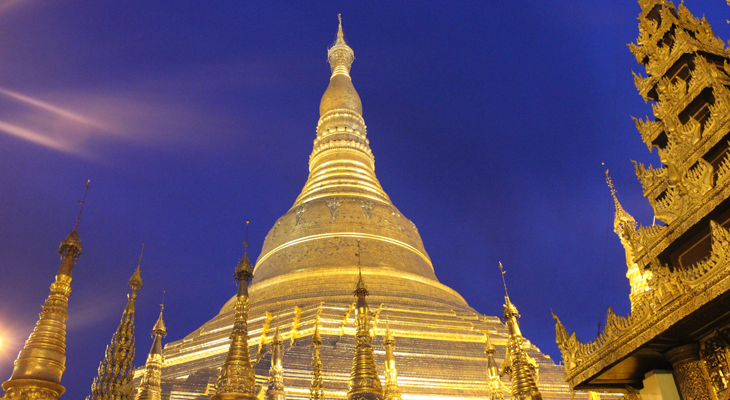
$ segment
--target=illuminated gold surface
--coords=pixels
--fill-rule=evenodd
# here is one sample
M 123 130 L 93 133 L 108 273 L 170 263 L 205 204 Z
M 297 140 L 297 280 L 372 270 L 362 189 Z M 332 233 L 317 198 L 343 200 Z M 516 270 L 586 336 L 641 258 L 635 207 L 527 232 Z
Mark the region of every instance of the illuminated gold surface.
M 133 363 L 135 355 L 135 337 L 134 332 L 135 310 L 135 303 L 137 296 L 137 292 L 142 286 L 142 282 L 140 270 L 142 256 L 140 254 L 140 263 L 128 283 L 131 289 L 120 323 L 112 338 L 111 343 L 107 346 L 105 356 L 98 367 L 98 376 L 94 378 L 91 388 L 91 394 L 86 400 L 129 400 L 133 399 L 134 389 L 132 379 L 134 374 Z
M 162 304 L 160 314 L 152 330 L 153 342 L 145 366 L 143 375 L 134 400 L 161 400 L 161 371 L 164 361 L 161 342 L 163 337 L 165 337 L 167 333 L 163 318 L 163 313 L 164 307 Z
M 398 364 L 398 387 L 404 399 L 484 399 L 489 393 L 483 345 L 485 328 L 490 330 L 497 348 L 496 359 L 504 357 L 508 336 L 506 327 L 495 317 L 484 317 L 471 308 L 457 292 L 439 282 L 415 225 L 393 205 L 375 177 L 373 157 L 362 116 L 362 105 L 352 84 L 350 69 L 354 55 L 339 29 L 337 39 L 328 56 L 333 74 L 320 106 L 320 118 L 310 161 L 310 175 L 293 207 L 275 223 L 266 236 L 250 288 L 250 312 L 248 322 L 251 352 L 262 356 L 254 365 L 261 385 L 265 385 L 271 358 L 264 339 L 270 322 L 268 315 L 274 312 L 285 340 L 282 358 L 285 391 L 288 399 L 343 399 L 347 397 L 358 329 L 363 336 L 364 312 L 353 300 L 351 292 L 358 279 L 358 268 L 354 258 L 359 240 L 362 252 L 362 276 L 371 292 L 367 303 L 372 306 L 370 336 L 382 333 L 382 315 L 387 315 L 392 332 L 398 336 L 398 350 L 393 352 Z M 218 315 L 182 340 L 166 345 L 163 379 L 172 384 L 174 393 L 194 393 L 184 380 L 198 371 L 219 367 L 224 361 L 230 341 L 227 337 L 233 323 L 235 298 L 225 304 Z M 571 397 L 560 368 L 527 341 L 524 350 L 537 360 L 541 369 L 540 388 L 546 398 L 567 400 Z M 385 349 L 376 343 L 372 348 L 373 365 L 385 365 Z M 317 325 L 319 337 L 312 338 Z
M 12 377 L 2 385 L 5 392 L 4 399 L 25 399 L 54 400 L 64 393 L 65 389 L 60 383 L 62 375 L 65 370 L 65 343 L 66 329 L 65 322 L 68 318 L 68 301 L 71 290 L 70 284 L 74 265 L 81 253 L 82 247 L 77 233 L 78 221 L 75 229 L 62 241 L 58 250 L 61 257 L 61 265 L 58 271 L 54 282 L 50 287 L 50 293 L 44 305 L 38 321 L 34 329 L 14 363 Z

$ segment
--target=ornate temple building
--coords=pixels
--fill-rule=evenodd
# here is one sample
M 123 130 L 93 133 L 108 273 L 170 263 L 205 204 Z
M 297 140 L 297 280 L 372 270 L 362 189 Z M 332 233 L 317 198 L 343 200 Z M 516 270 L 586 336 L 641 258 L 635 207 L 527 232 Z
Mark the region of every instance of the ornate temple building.
M 470 307 L 458 293 L 439 282 L 415 225 L 393 204 L 375 176 L 374 157 L 367 137 L 362 105 L 350 75 L 355 52 L 346 44 L 341 24 L 334 44 L 327 52 L 332 74 L 320 104 L 320 116 L 309 164 L 309 177 L 295 203 L 270 229 L 256 264 L 248 293 L 250 297 L 247 332 L 258 397 L 284 398 L 266 394 L 268 387 L 282 387 L 288 399 L 353 397 L 350 374 L 356 337 L 363 335 L 360 302 L 351 295 L 360 275 L 370 294 L 368 301 L 371 318 L 367 331 L 373 338 L 372 352 L 386 399 L 434 399 L 485 399 L 496 379 L 488 376 L 484 345 L 487 332 L 494 349 L 490 357 L 500 363 L 506 354 L 511 332 L 497 317 L 483 316 Z M 163 352 L 162 399 L 203 399 L 215 394 L 219 370 L 228 355 L 238 300 L 235 296 L 222 307 L 219 314 L 182 340 L 166 344 Z M 560 367 L 520 336 L 518 347 L 534 365 L 539 389 L 546 400 L 571 397 Z M 502 378 L 510 392 L 508 374 Z
M 655 167 L 636 164 L 636 172 L 659 223 L 641 227 L 620 204 L 609 179 L 616 206 L 615 230 L 625 248 L 631 291 L 631 312 L 627 317 L 618 316 L 609 309 L 605 329 L 593 342 L 582 343 L 557 320 L 557 341 L 563 356 L 566 378 L 571 388 L 622 391 L 629 398 L 654 398 L 727 399 L 730 379 L 730 230 L 730 156 L 728 152 L 730 127 L 730 50 L 715 36 L 707 20 L 695 18 L 684 5 L 662 0 L 640 0 L 639 39 L 628 47 L 645 70 L 648 76 L 634 76 L 640 95 L 652 104 L 655 119 L 637 120 L 636 125 L 649 150 L 656 148 L 661 166 Z

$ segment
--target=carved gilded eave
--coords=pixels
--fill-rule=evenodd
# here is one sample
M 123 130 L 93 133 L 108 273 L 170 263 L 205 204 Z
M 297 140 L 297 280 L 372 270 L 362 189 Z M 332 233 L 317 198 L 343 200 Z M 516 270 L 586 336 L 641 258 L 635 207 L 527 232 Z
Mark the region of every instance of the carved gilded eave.
M 586 343 L 579 342 L 575 333 L 569 334 L 556 315 L 556 340 L 563 356 L 566 380 L 572 388 L 586 383 L 606 369 L 628 357 L 660 334 L 711 301 L 730 290 L 730 231 L 711 221 L 712 249 L 708 257 L 684 270 L 672 270 L 668 267 L 656 264 L 652 265 L 653 274 L 648 283 L 650 289 L 628 317 L 617 316 L 609 307 L 606 325 L 602 333 L 594 341 Z

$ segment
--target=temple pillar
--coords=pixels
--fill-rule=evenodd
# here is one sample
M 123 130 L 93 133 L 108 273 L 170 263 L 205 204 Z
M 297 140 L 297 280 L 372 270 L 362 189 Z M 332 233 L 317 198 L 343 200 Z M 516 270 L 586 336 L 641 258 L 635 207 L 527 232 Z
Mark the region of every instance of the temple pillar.
M 700 347 L 698 343 L 691 343 L 676 347 L 666 352 L 665 356 L 669 362 L 673 365 L 674 375 L 681 394 L 684 400 L 718 400 L 708 373 L 702 364 L 699 353 Z

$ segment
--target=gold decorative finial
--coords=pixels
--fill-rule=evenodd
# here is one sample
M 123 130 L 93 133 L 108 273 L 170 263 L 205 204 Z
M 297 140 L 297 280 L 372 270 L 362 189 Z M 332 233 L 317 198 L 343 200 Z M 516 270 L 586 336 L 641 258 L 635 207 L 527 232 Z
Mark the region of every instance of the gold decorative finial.
M 253 276 L 253 270 L 245 253 L 243 257 L 236 268 L 234 275 L 239 286 L 234 311 L 234 325 L 230 336 L 231 341 L 228 353 L 219 373 L 216 383 L 215 393 L 210 400 L 257 400 L 255 374 L 251 363 L 248 342 L 249 338 L 247 324 L 249 309 L 248 283 Z
M 283 340 L 280 331 L 279 325 L 277 324 L 271 346 L 272 350 L 272 354 L 268 384 L 265 394 L 265 400 L 286 400 L 286 395 L 284 385 L 283 368 L 282 364 Z
M 85 188 L 83 199 L 82 201 L 79 201 L 80 206 L 81 206 L 78 214 L 77 221 L 75 226 L 74 231 L 76 231 L 79 225 L 81 216 L 82 216 L 83 209 L 85 202 L 86 197 L 88 190 L 90 187 L 90 180 L 87 180 L 87 182 Z
M 355 296 L 359 298 L 361 297 L 368 296 L 369 292 L 364 282 L 362 275 L 361 256 L 360 245 L 360 241 L 358 238 L 357 243 L 357 247 L 358 249 L 356 254 L 355 254 L 358 260 L 358 281 L 356 285 L 355 291 L 353 292 Z
M 499 268 L 501 272 L 501 276 L 503 281 L 503 285 L 505 290 L 505 294 L 507 298 L 508 296 L 508 294 L 507 287 L 504 275 L 506 274 L 506 271 L 505 271 L 501 262 L 500 260 L 499 264 Z
M 66 328 L 65 322 L 68 318 L 68 301 L 71 290 L 73 268 L 82 250 L 80 239 L 77 233 L 78 219 L 77 224 L 73 231 L 61 242 L 58 251 L 61 258 L 61 264 L 55 277 L 55 281 L 50 287 L 50 293 L 39 315 L 39 319 L 34 329 L 14 363 L 13 372 L 10 379 L 2 384 L 6 399 L 33 398 L 56 399 L 65 392 L 65 388 L 60 384 L 62 375 L 65 370 L 65 356 Z
M 166 328 L 163 320 L 164 300 L 165 291 L 163 291 L 163 299 L 161 304 L 160 315 L 152 330 L 153 343 L 147 358 L 143 375 L 134 400 L 161 400 L 161 369 L 164 363 L 161 339 L 166 336 Z
M 373 355 L 370 318 L 369 308 L 366 301 L 366 297 L 369 293 L 362 278 L 360 258 L 360 242 L 358 239 L 358 251 L 356 254 L 358 258 L 359 278 L 357 286 L 353 294 L 356 296 L 356 347 L 355 347 L 348 393 L 348 400 L 368 399 L 369 400 L 383 400 L 383 392 L 381 382 L 378 375 Z
M 143 243 L 137 268 L 132 276 L 128 282 L 128 286 L 133 289 L 134 296 L 136 296 L 136 291 L 142 287 L 143 282 L 142 282 L 140 269 L 141 267 L 141 263 L 145 246 L 145 243 Z
M 140 266 L 139 263 L 128 283 L 131 289 L 128 298 L 120 323 L 106 350 L 105 358 L 101 361 L 98 371 L 98 376 L 94 378 L 91 388 L 91 394 L 86 400 L 105 400 L 109 399 L 132 400 L 134 393 L 134 388 L 132 381 L 134 374 L 133 362 L 135 355 L 135 337 L 134 333 L 135 309 L 135 303 L 137 296 L 137 291 L 143 286 L 140 274 Z
M 384 396 L 385 400 L 402 400 L 398 385 L 397 378 L 397 372 L 394 353 L 395 344 L 395 340 L 389 328 L 389 321 L 386 317 L 386 330 L 383 341 L 383 345 L 385 349 L 385 359 L 384 363 L 385 373 L 385 385 Z
M 504 321 L 508 328 L 509 335 L 507 351 L 502 367 L 502 374 L 506 373 L 511 376 L 512 384 L 511 394 L 513 399 L 528 400 L 542 400 L 542 396 L 537 387 L 535 382 L 533 370 L 537 372 L 537 364 L 527 354 L 524 349 L 524 339 L 521 333 L 518 320 L 520 316 L 516 307 L 511 302 L 506 292 L 505 303 L 503 307 L 503 315 Z M 504 280 L 504 270 L 500 261 L 500 269 L 502 272 L 504 285 L 506 290 L 506 284 Z
M 248 254 L 247 253 L 248 243 L 249 230 L 249 226 L 250 220 L 247 220 L 246 223 L 246 238 L 244 242 L 243 241 L 245 249 L 244 250 L 244 255 Z
M 335 42 L 333 46 L 328 49 L 328 60 L 331 66 L 332 73 L 332 77 L 340 74 L 349 77 L 349 73 L 352 63 L 355 59 L 353 50 L 347 44 L 344 38 L 344 34 L 342 24 L 341 14 L 338 14 L 339 25 Z
M 651 271 L 646 271 L 642 272 L 639 267 L 634 261 L 634 246 L 631 239 L 636 235 L 637 225 L 636 221 L 622 206 L 617 198 L 616 191 L 608 170 L 606 168 L 606 181 L 614 201 L 615 207 L 614 231 L 618 236 L 625 251 L 627 270 L 626 275 L 630 282 L 631 291 L 630 296 L 632 311 L 636 305 L 640 303 L 642 297 L 648 289 L 648 281 L 651 276 Z
M 312 347 L 312 378 L 310 386 L 310 400 L 324 400 L 324 388 L 322 372 L 322 368 L 323 364 L 320 357 L 320 347 L 322 344 L 322 340 L 319 331 L 319 317 L 315 321 L 315 329 L 311 339 Z
M 490 400 L 503 400 L 504 398 L 502 387 L 503 386 L 499 372 L 499 366 L 494 357 L 496 353 L 496 347 L 492 344 L 488 326 L 485 329 L 485 349 L 484 351 L 487 358 L 487 368 L 488 384 L 490 391 Z

